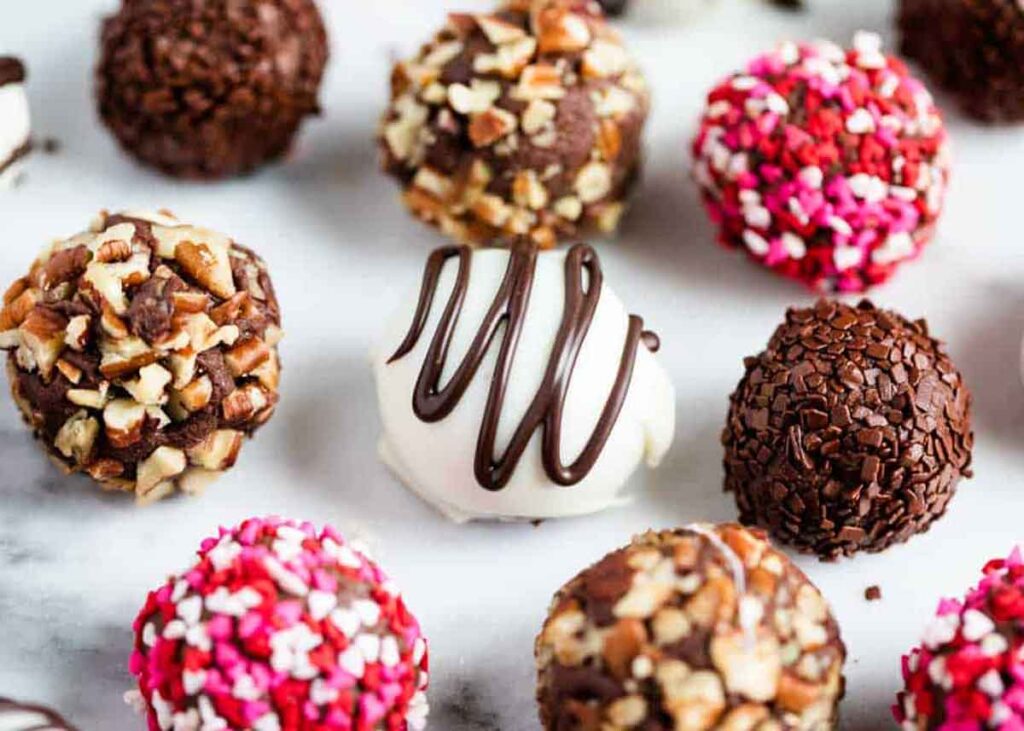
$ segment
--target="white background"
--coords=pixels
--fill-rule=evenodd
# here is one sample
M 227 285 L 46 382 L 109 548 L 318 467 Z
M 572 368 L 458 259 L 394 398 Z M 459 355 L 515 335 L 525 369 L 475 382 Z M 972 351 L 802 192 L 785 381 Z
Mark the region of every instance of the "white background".
M 334 52 L 323 95 L 325 116 L 306 127 L 293 160 L 246 180 L 216 185 L 178 184 L 137 168 L 121 155 L 95 118 L 90 84 L 100 17 L 115 6 L 113 0 L 0 1 L 0 49 L 26 58 L 37 135 L 57 137 L 65 146 L 57 156 L 34 155 L 22 186 L 0 194 L 0 281 L 19 277 L 48 238 L 80 231 L 99 208 L 169 207 L 182 217 L 226 232 L 266 256 L 284 308 L 284 395 L 276 417 L 243 452 L 240 465 L 207 495 L 137 510 L 128 498 L 101 494 L 84 479 L 64 479 L 40 456 L 8 400 L 0 401 L 0 692 L 60 706 L 86 731 L 144 728 L 122 704 L 132 620 L 148 589 L 185 564 L 202 537 L 252 514 L 279 513 L 333 524 L 371 542 L 386 568 L 397 578 L 432 640 L 432 728 L 441 731 L 525 731 L 538 728 L 533 700 L 532 641 L 555 589 L 582 568 L 642 529 L 735 518 L 732 498 L 721 493 L 720 436 L 729 393 L 742 373 L 741 359 L 761 349 L 788 305 L 813 301 L 809 294 L 716 247 L 687 175 L 688 146 L 704 91 L 753 52 L 785 39 L 824 36 L 846 42 L 858 28 L 879 29 L 892 44 L 890 1 L 812 0 L 813 11 L 787 14 L 755 0 L 727 0 L 689 25 L 657 28 L 623 25 L 653 84 L 655 104 L 647 135 L 649 165 L 642 188 L 619 236 L 601 245 L 609 285 L 663 337 L 662 357 L 678 388 L 678 438 L 662 469 L 636 478 L 634 505 L 591 518 L 532 525 L 451 525 L 401 488 L 376 460 L 377 415 L 366 353 L 384 315 L 417 280 L 426 254 L 441 239 L 405 216 L 393 185 L 378 173 L 372 134 L 386 95 L 389 58 L 412 52 L 444 18 L 441 0 L 336 0 L 325 2 Z M 1024 266 L 1021 231 L 1024 130 L 982 128 L 964 119 L 942 95 L 956 149 L 955 178 L 938 239 L 919 261 L 873 295 L 879 303 L 928 320 L 964 371 L 976 397 L 976 479 L 964 482 L 947 518 L 908 545 L 832 565 L 799 560 L 834 605 L 850 650 L 843 728 L 864 731 L 892 727 L 888 708 L 899 681 L 899 656 L 913 644 L 941 594 L 962 594 L 988 558 L 1007 553 L 1021 534 L 1024 410 L 1017 378 Z M 865 603 L 864 588 L 877 582 L 885 595 L 881 602 Z M 462 0 L 461 7 L 484 8 L 487 0 Z

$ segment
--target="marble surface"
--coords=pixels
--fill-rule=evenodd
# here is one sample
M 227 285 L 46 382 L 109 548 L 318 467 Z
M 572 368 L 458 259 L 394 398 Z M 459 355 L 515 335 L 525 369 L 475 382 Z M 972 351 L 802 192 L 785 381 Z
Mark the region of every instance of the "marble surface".
M 0 402 L 0 692 L 54 704 L 88 731 L 123 731 L 144 726 L 120 700 L 130 681 L 125 667 L 131 641 L 128 627 L 148 588 L 184 564 L 202 536 L 252 514 L 281 513 L 333 524 L 369 542 L 401 585 L 432 639 L 432 725 L 438 731 L 525 731 L 538 728 L 533 703 L 532 640 L 555 588 L 581 568 L 642 529 L 736 517 L 730 497 L 721 494 L 720 434 L 728 394 L 741 374 L 741 358 L 761 348 L 786 306 L 812 297 L 715 248 L 684 165 L 703 90 L 754 50 L 784 39 L 819 35 L 847 41 L 861 27 L 890 32 L 890 1 L 812 0 L 813 10 L 793 15 L 751 0 L 725 0 L 686 27 L 624 27 L 652 79 L 656 107 L 647 138 L 650 164 L 638 200 L 619 237 L 602 245 L 607 276 L 625 302 L 663 335 L 662 357 L 678 387 L 678 438 L 662 470 L 636 477 L 633 505 L 594 517 L 540 525 L 452 525 L 402 489 L 376 459 L 377 418 L 366 351 L 383 315 L 417 279 L 426 251 L 440 239 L 406 217 L 389 182 L 377 174 L 372 135 L 384 98 L 389 57 L 412 49 L 444 15 L 441 0 L 325 1 L 335 45 L 322 118 L 308 126 L 292 161 L 245 180 L 215 186 L 172 183 L 137 168 L 121 156 L 94 118 L 89 92 L 97 25 L 114 0 L 49 0 L 35 3 L 0 2 L 0 48 L 26 57 L 37 133 L 63 142 L 59 155 L 32 157 L 23 185 L 0 195 L 0 282 L 18 277 L 47 238 L 80 230 L 99 207 L 170 207 L 184 217 L 227 232 L 266 255 L 275 277 L 285 316 L 283 401 L 275 419 L 244 452 L 239 467 L 202 499 L 178 499 L 140 510 L 121 497 L 100 494 L 85 480 L 63 478 L 41 457 L 7 400 Z M 976 396 L 976 478 L 964 484 L 947 517 L 928 534 L 885 553 L 829 565 L 799 560 L 835 606 L 850 650 L 843 729 L 862 731 L 890 727 L 888 709 L 899 680 L 899 655 L 913 644 L 940 595 L 961 593 L 990 556 L 1007 553 L 1018 538 L 1024 468 L 1024 411 L 1017 364 L 1024 309 L 1024 249 L 1020 244 L 1020 165 L 1024 160 L 1024 131 L 984 129 L 965 121 L 945 98 L 957 154 L 954 183 L 939 238 L 922 260 L 874 295 L 878 302 L 930 320 L 964 370 Z M 872 583 L 882 586 L 883 601 L 867 604 L 862 593 Z M 462 0 L 463 7 L 484 8 L 487 0 Z

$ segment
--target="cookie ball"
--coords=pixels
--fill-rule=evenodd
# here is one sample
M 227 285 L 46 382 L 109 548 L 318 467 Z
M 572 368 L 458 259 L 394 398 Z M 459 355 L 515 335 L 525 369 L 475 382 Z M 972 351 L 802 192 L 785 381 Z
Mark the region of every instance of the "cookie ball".
M 1018 548 L 1005 560 L 993 560 L 986 565 L 982 582 L 961 601 L 949 599 L 940 602 L 936 614 L 925 631 L 922 644 L 902 659 L 905 686 L 893 708 L 895 719 L 905 731 L 926 731 L 944 729 L 990 729 L 1010 730 L 1024 727 L 1024 655 L 1020 652 L 1024 642 L 1024 561 Z
M 915 60 L 940 84 L 958 98 L 964 111 L 977 119 L 988 122 L 1024 122 L 1024 15 L 1017 0 L 900 0 L 898 14 L 898 23 L 902 39 L 901 52 Z
M 250 519 L 203 542 L 194 565 L 150 593 L 134 624 L 135 648 L 129 664 L 139 689 L 128 698 L 146 714 L 150 729 L 164 731 L 205 728 L 227 731 L 300 731 L 418 731 L 426 727 L 427 645 L 418 624 L 395 587 L 378 566 L 329 526 L 318 532 L 311 524 L 273 519 Z
M 842 671 L 846 653 L 836 621 L 819 591 L 789 559 L 770 545 L 762 533 L 724 523 L 642 535 L 578 575 L 558 592 L 536 645 L 541 726 L 545 731 L 623 729 L 834 729 L 844 685 Z
M 314 0 L 254 0 L 248 3 L 231 0 L 123 0 L 120 11 L 103 24 L 101 57 L 97 71 L 97 100 L 100 116 L 125 151 L 144 164 L 176 177 L 212 180 L 245 174 L 288 153 L 303 118 L 319 112 L 318 92 L 328 53 L 326 31 Z
M 814 308 L 791 308 L 762 353 L 745 360 L 745 373 L 732 396 L 724 436 L 725 490 L 734 493 L 742 522 L 766 527 L 775 537 L 804 552 L 831 559 L 861 551 L 877 552 L 926 530 L 944 514 L 961 478 L 969 477 L 973 442 L 970 392 L 942 343 L 931 336 L 924 320 L 913 321 L 864 301 L 855 307 L 822 300 Z
M 0 697 L 0 728 L 4 731 L 77 731 L 74 727 L 55 712 L 42 706 L 27 704 Z
M 928 90 L 908 73 L 902 62 L 882 52 L 879 37 L 861 32 L 849 51 L 827 42 L 782 45 L 773 52 L 756 58 L 745 70 L 728 78 L 710 92 L 693 148 L 694 175 L 722 246 L 745 251 L 750 258 L 775 272 L 819 291 L 859 292 L 890 278 L 902 263 L 916 257 L 931 238 L 942 209 L 949 171 L 947 133 L 941 116 Z
M 106 488 L 133 493 L 141 503 L 158 499 L 180 490 L 193 495 L 234 464 L 244 441 L 271 417 L 278 401 L 280 321 L 279 308 L 265 264 L 254 252 L 213 231 L 184 224 L 169 214 L 122 213 L 113 215 L 103 212 L 87 231 L 47 246 L 28 274 L 8 288 L 0 316 L 0 348 L 9 350 L 8 371 L 13 396 L 24 417 L 58 465 L 68 472 L 84 472 Z
M 624 484 L 641 463 L 656 467 L 669 449 L 674 435 L 675 393 L 670 379 L 654 356 L 660 342 L 639 317 L 630 314 L 605 280 L 596 252 L 581 243 L 567 250 L 538 252 L 534 246 L 480 250 L 454 246 L 437 250 L 428 260 L 421 289 L 411 292 L 376 344 L 372 357 L 382 424 L 381 457 L 409 488 L 454 521 L 545 519 L 593 513 L 620 503 Z
M 614 231 L 640 167 L 641 135 L 650 103 L 644 78 L 594 0 L 508 0 L 493 14 L 455 14 L 414 59 L 396 65 L 392 77 L 392 99 L 381 124 L 380 141 L 384 169 L 402 184 L 404 202 L 413 214 L 459 242 L 477 245 L 501 245 L 523 236 L 546 248 L 591 230 Z
M 24 85 L 26 78 L 25 68 L 18 58 L 0 56 L 0 187 L 7 187 L 17 178 L 21 161 L 29 153 L 31 146 L 31 129 L 29 107 Z

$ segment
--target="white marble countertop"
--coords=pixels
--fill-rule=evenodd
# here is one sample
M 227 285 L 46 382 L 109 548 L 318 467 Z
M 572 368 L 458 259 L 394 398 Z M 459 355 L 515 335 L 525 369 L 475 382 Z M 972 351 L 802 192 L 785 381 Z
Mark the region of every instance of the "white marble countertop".
M 48 0 L 34 3 L 0 3 L 0 48 L 26 58 L 37 133 L 64 143 L 58 156 L 35 155 L 20 188 L 0 194 L 0 282 L 20 276 L 47 239 L 80 230 L 98 208 L 170 207 L 183 217 L 224 231 L 261 252 L 271 265 L 285 317 L 283 400 L 274 421 L 244 450 L 240 465 L 202 499 L 177 499 L 144 509 L 56 472 L 33 444 L 8 400 L 0 400 L 0 693 L 57 705 L 87 731 L 142 729 L 120 697 L 128 685 L 129 624 L 149 588 L 186 563 L 201 537 L 252 514 L 280 513 L 335 525 L 367 540 L 401 585 L 432 640 L 432 728 L 441 731 L 525 731 L 538 728 L 533 699 L 532 641 L 555 589 L 577 571 L 644 528 L 735 518 L 732 498 L 721 493 L 719 433 L 743 357 L 760 350 L 787 306 L 812 297 L 715 247 L 686 171 L 687 147 L 705 88 L 752 52 L 786 38 L 825 36 L 846 41 L 861 27 L 892 33 L 888 0 L 811 0 L 814 10 L 794 15 L 751 0 L 727 0 L 685 28 L 625 27 L 654 84 L 655 111 L 647 136 L 650 164 L 635 207 L 617 240 L 601 245 L 609 284 L 663 336 L 662 356 L 678 386 L 678 437 L 663 469 L 636 479 L 636 501 L 629 507 L 586 519 L 532 525 L 452 525 L 402 489 L 375 458 L 377 419 L 366 351 L 384 313 L 417 280 L 426 252 L 441 240 L 405 216 L 391 183 L 378 174 L 372 139 L 392 53 L 411 51 L 444 16 L 442 0 L 326 1 L 335 51 L 324 95 L 326 115 L 307 127 L 294 160 L 250 179 L 216 186 L 172 183 L 132 166 L 96 122 L 89 91 L 98 22 L 115 0 Z M 1020 168 L 1024 162 L 1024 130 L 990 130 L 968 123 L 944 97 L 957 152 L 954 184 L 938 241 L 874 299 L 914 317 L 926 315 L 963 369 L 976 395 L 976 478 L 963 484 L 949 514 L 930 533 L 885 553 L 829 565 L 799 560 L 836 608 L 850 652 L 843 728 L 859 731 L 891 727 L 888 709 L 899 682 L 899 655 L 913 644 L 940 596 L 964 591 L 989 557 L 1006 554 L 1021 535 L 1024 403 L 1016 372 L 1024 306 Z M 867 604 L 862 594 L 872 583 L 882 586 L 883 601 Z M 487 0 L 460 0 L 465 7 L 485 7 Z

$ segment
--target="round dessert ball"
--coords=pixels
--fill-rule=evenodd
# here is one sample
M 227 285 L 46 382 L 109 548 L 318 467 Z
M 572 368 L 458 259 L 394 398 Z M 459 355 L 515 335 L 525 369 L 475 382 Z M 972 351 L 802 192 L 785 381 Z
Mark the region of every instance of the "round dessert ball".
M 415 58 L 397 65 L 392 76 L 392 100 L 381 122 L 380 141 L 384 169 L 402 183 L 404 203 L 413 214 L 461 243 L 497 246 L 525 236 L 546 249 L 589 230 L 610 232 L 616 228 L 640 168 L 641 135 L 650 103 L 646 82 L 594 0 L 506 0 L 494 14 L 451 14 L 446 24 Z
M 902 659 L 905 686 L 893 708 L 895 719 L 905 731 L 925 731 L 945 729 L 997 729 L 1007 731 L 1024 728 L 1024 655 L 1020 652 L 1024 642 L 1024 561 L 1018 548 L 1005 560 L 993 560 L 984 568 L 984 579 L 961 601 L 950 599 L 942 601 L 924 634 L 922 644 Z
M 55 712 L 43 706 L 27 704 L 4 698 L 0 698 L 0 728 L 4 731 L 77 731 L 72 725 Z
M 624 484 L 642 462 L 655 468 L 673 443 L 676 394 L 670 379 L 655 357 L 660 342 L 637 315 L 631 315 L 605 281 L 599 258 L 591 247 L 579 244 L 567 249 L 540 252 L 533 245 L 484 249 L 454 246 L 437 250 L 429 257 L 421 289 L 410 293 L 377 342 L 372 355 L 382 426 L 380 456 L 406 486 L 453 520 L 529 520 L 573 516 L 596 512 L 621 503 Z
M 917 256 L 930 239 L 941 212 L 949 171 L 947 135 L 942 117 L 925 86 L 909 75 L 901 61 L 882 53 L 879 37 L 861 32 L 849 51 L 828 42 L 785 44 L 753 60 L 743 72 L 732 75 L 710 92 L 693 148 L 695 178 L 723 246 L 746 251 L 749 257 L 771 270 L 820 291 L 860 292 L 891 277 L 901 263 Z
M 271 418 L 278 400 L 279 364 L 277 345 L 282 337 L 279 308 L 265 263 L 253 252 L 220 233 L 182 223 L 168 213 L 103 213 L 94 221 L 89 230 L 46 247 L 27 275 L 8 288 L 0 316 L 0 348 L 9 350 L 8 371 L 13 396 L 24 417 L 59 466 L 66 471 L 86 473 L 105 488 L 133 493 L 141 503 L 156 500 L 179 490 L 193 495 L 234 464 L 245 439 Z
M 134 624 L 135 646 L 129 668 L 138 681 L 138 691 L 127 698 L 146 714 L 150 730 L 209 729 L 237 731 L 418 731 L 426 727 L 428 664 L 426 640 L 393 584 L 374 562 L 328 526 L 319 532 L 310 524 L 270 518 L 249 520 L 202 542 L 195 565 L 150 593 Z
M 558 592 L 536 645 L 541 726 L 546 731 L 616 729 L 834 729 L 844 686 L 842 669 L 846 654 L 837 623 L 819 591 L 785 555 L 775 550 L 761 533 L 730 524 L 696 526 L 640 536 L 575 577 Z
M 742 522 L 761 526 L 800 551 L 831 559 L 861 551 L 877 552 L 926 530 L 944 514 L 962 476 L 969 478 L 973 443 L 970 393 L 942 343 L 931 336 L 924 320 L 913 321 L 864 301 L 855 307 L 823 300 L 812 308 L 791 308 L 762 353 L 745 360 L 745 373 L 732 396 L 722 440 L 724 446 L 725 490 L 734 493 Z
M 26 78 L 25 68 L 18 58 L 7 56 L 0 56 L 0 187 L 7 187 L 16 179 L 21 162 L 31 149 L 31 131 L 29 107 L 24 87 Z
M 318 91 L 328 55 L 327 36 L 315 0 L 204 0 L 122 0 L 121 10 L 103 24 L 101 57 L 97 72 L 97 102 L 102 119 L 124 149 L 140 162 L 173 176 L 198 179 L 217 179 L 244 174 L 287 153 L 304 117 L 319 112 Z
M 963 109 L 974 117 L 987 122 L 1024 122 L 1024 15 L 1018 0 L 901 0 L 898 13 L 898 23 L 902 36 L 901 52 L 917 61 L 934 79 L 957 96 Z

